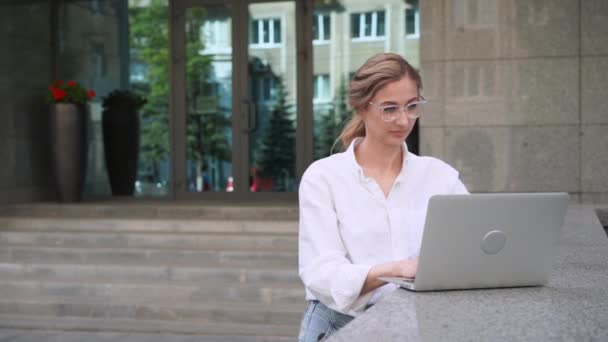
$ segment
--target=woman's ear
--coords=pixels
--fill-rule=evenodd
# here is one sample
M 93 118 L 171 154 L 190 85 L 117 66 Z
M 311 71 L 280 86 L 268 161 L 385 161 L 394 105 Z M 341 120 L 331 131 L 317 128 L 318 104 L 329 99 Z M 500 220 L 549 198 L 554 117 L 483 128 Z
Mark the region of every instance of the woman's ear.
M 359 109 L 356 113 L 358 113 L 355 115 L 359 115 L 361 120 L 365 123 L 369 115 L 369 104 L 367 107 Z

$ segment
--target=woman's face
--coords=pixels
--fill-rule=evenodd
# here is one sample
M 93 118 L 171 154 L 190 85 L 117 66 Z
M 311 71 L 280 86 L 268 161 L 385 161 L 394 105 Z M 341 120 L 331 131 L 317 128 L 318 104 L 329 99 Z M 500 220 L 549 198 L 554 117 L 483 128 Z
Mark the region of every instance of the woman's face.
M 375 104 L 369 104 L 364 109 L 359 111 L 365 124 L 366 130 L 366 138 L 369 138 L 383 145 L 400 146 L 410 133 L 415 123 L 416 119 L 409 119 L 404 111 L 400 111 L 395 121 L 389 122 L 384 122 L 382 115 L 382 111 L 379 107 L 390 105 L 396 105 L 401 108 L 412 102 L 418 101 L 418 89 L 416 83 L 408 77 L 404 77 L 399 80 L 390 83 L 379 89 L 371 100 Z

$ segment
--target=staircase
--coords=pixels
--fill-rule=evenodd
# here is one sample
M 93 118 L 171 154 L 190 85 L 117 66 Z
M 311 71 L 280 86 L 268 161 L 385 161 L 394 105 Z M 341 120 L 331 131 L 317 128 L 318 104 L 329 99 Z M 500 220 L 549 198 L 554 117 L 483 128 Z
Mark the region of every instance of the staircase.
M 15 205 L 0 207 L 0 329 L 38 329 L 148 333 L 191 334 L 201 335 L 199 341 L 293 341 L 297 335 L 302 313 L 305 307 L 304 290 L 297 272 L 297 206 L 233 206 L 199 205 L 189 202 L 183 205 L 167 204 L 172 202 L 151 202 L 146 204 L 123 203 L 109 204 L 105 203 L 68 205 L 46 204 Z

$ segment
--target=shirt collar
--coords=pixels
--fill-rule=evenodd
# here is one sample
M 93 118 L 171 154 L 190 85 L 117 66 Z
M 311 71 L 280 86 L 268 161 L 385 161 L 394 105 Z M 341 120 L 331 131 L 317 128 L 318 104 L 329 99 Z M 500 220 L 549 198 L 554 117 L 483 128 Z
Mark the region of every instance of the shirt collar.
M 361 137 L 356 137 L 351 143 L 345 152 L 345 154 L 349 164 L 349 166 L 356 175 L 360 181 L 365 182 L 369 181 L 368 177 L 366 177 L 362 168 L 358 163 L 355 156 L 355 146 L 361 142 L 363 138 Z M 405 178 L 405 174 L 406 168 L 410 159 L 409 154 L 410 154 L 405 141 L 402 143 L 403 157 L 401 170 L 397 177 L 396 176 L 395 182 L 402 182 Z

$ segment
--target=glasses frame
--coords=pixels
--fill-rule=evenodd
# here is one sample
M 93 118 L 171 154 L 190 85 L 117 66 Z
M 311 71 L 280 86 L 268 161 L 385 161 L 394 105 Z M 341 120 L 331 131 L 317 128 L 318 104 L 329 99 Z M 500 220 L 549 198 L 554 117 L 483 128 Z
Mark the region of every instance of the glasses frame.
M 383 121 L 389 123 L 393 122 L 397 120 L 399 116 L 406 112 L 407 119 L 413 120 L 419 118 L 422 114 L 415 115 L 408 112 L 407 108 L 413 104 L 423 105 L 429 102 L 423 97 L 421 95 L 417 101 L 411 102 L 402 106 L 394 105 L 386 105 L 382 106 L 370 101 L 369 104 L 373 105 L 380 111 L 381 117 Z M 386 115 L 391 115 L 384 112 L 384 109 L 390 107 L 396 107 L 400 109 L 400 113 L 392 118 Z

